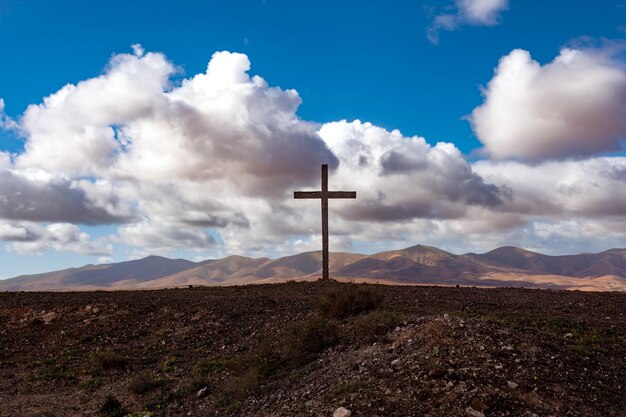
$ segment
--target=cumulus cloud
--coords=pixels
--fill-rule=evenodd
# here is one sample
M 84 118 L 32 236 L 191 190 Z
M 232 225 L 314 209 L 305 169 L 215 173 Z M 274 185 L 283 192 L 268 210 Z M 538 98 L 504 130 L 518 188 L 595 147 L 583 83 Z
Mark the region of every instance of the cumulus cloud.
M 41 234 L 37 231 L 32 230 L 25 226 L 17 224 L 0 223 L 0 240 L 6 241 L 27 242 L 31 242 L 37 240 L 41 237 Z
M 616 231 L 621 229 L 618 213 L 626 208 L 619 191 L 626 178 L 626 168 L 619 158 L 597 158 L 530 165 L 520 162 L 468 161 L 452 143 L 429 144 L 422 136 L 408 136 L 357 120 L 318 124 L 302 120 L 296 115 L 301 99 L 296 91 L 271 86 L 259 76 L 250 75 L 251 64 L 245 55 L 227 52 L 214 53 L 205 71 L 177 81 L 178 68 L 161 54 L 144 51 L 136 44 L 133 54 L 115 55 L 102 75 L 63 88 L 25 111 L 18 126 L 25 139 L 25 151 L 15 155 L 0 152 L 0 239 L 15 253 L 38 253 L 49 250 L 95 254 L 108 263 L 113 244 L 122 244 L 135 257 L 156 253 L 165 254 L 181 249 L 218 257 L 230 254 L 275 255 L 316 248 L 320 233 L 319 201 L 293 200 L 292 191 L 319 188 L 320 164 L 329 163 L 331 190 L 357 190 L 358 200 L 334 200 L 330 203 L 332 243 L 335 250 L 367 247 L 381 249 L 422 242 L 456 249 L 455 245 L 487 245 L 554 241 L 558 233 L 540 225 L 557 224 L 566 217 L 580 225 L 596 224 L 579 230 L 601 230 L 609 221 Z M 93 239 L 79 227 L 86 224 L 116 224 L 115 235 Z
M 110 255 L 112 252 L 112 245 L 104 240 L 94 240 L 86 233 L 81 231 L 78 226 L 67 223 L 53 223 L 44 227 L 37 224 L 12 224 L 0 223 L 0 239 L 11 242 L 7 245 L 7 250 L 20 254 L 38 254 L 50 249 L 62 252 L 71 252 L 89 255 Z
M 0 129 L 10 130 L 17 129 L 18 125 L 13 119 L 6 115 L 5 110 L 5 104 L 4 100 L 0 97 Z
M 314 184 L 320 162 L 336 167 L 339 161 L 318 135 L 316 124 L 300 120 L 295 113 L 301 101 L 296 91 L 270 87 L 261 77 L 247 75 L 251 64 L 244 54 L 220 52 L 214 54 L 205 72 L 183 80 L 179 85 L 173 85 L 171 78 L 178 70 L 160 53 L 145 53 L 139 45 L 133 45 L 134 54 L 116 54 L 102 75 L 73 85 L 69 84 L 45 99 L 42 104 L 29 106 L 21 119 L 20 127 L 26 139 L 24 152 L 11 159 L 8 154 L 0 154 L 0 217 L 13 220 L 64 222 L 91 224 L 133 222 L 119 231 L 131 243 L 157 249 L 178 246 L 205 248 L 215 243 L 206 228 L 250 228 L 250 220 L 244 210 L 253 211 L 267 199 L 284 198 L 297 184 Z M 160 227 L 165 237 L 154 240 L 153 227 Z
M 176 69 L 162 54 L 146 53 L 134 45 L 134 53 L 114 56 L 104 75 L 62 88 L 39 105 L 30 105 L 21 121 L 27 138 L 25 151 L 16 157 L 14 169 L 4 171 L 4 205 L 0 215 L 7 219 L 37 221 L 71 221 L 75 223 L 130 223 L 119 228 L 119 241 L 158 252 L 179 247 L 203 250 L 216 245 L 211 229 L 229 238 L 228 247 L 262 248 L 277 236 L 296 236 L 316 232 L 318 212 L 291 202 L 291 190 L 319 184 L 319 163 L 328 163 L 336 176 L 336 183 L 359 188 L 365 204 L 358 210 L 337 210 L 336 234 L 347 233 L 349 227 L 341 222 L 408 220 L 415 217 L 454 218 L 463 216 L 466 205 L 498 206 L 505 195 L 497 187 L 483 183 L 452 144 L 428 145 L 422 137 L 407 138 L 366 123 L 345 121 L 321 126 L 299 119 L 295 113 L 301 101 L 297 92 L 269 86 L 261 77 L 248 75 L 250 63 L 246 55 L 224 52 L 214 54 L 205 72 L 183 80 L 179 86 L 172 86 L 169 78 Z M 409 195 L 402 189 L 405 181 L 424 184 L 416 195 Z M 34 172 L 45 180 L 38 182 L 19 174 Z
M 173 250 L 183 247 L 192 250 L 205 250 L 215 245 L 215 239 L 209 234 L 206 231 L 191 227 L 184 228 L 179 224 L 169 224 L 161 222 L 146 221 L 122 226 L 119 234 L 122 242 L 141 248 L 149 253 Z
M 453 31 L 464 25 L 483 26 L 493 26 L 499 23 L 500 13 L 507 9 L 509 5 L 507 0 L 455 0 L 454 5 L 448 6 L 445 12 L 435 15 L 432 24 L 428 27 L 427 32 L 428 39 L 433 43 L 437 44 L 439 41 L 439 34 L 441 30 Z
M 111 192 L 106 196 L 97 196 L 90 190 L 97 185 L 89 183 L 87 186 L 79 181 L 73 181 L 60 178 L 44 179 L 21 174 L 9 169 L 0 170 L 0 218 L 15 220 L 21 220 L 39 222 L 69 222 L 87 224 L 105 224 L 118 223 L 130 221 L 132 214 L 130 208 L 121 206 L 119 198 Z
M 486 183 L 475 173 L 456 147 L 448 143 L 440 143 L 430 147 L 422 137 L 405 137 L 397 130 L 391 132 L 368 123 L 357 121 L 351 122 L 344 121 L 329 123 L 322 126 L 319 133 L 341 162 L 333 178 L 334 182 L 346 188 L 354 187 L 359 190 L 359 204 L 355 207 L 346 208 L 343 214 L 347 219 L 374 221 L 401 221 L 420 217 L 431 218 L 455 218 L 464 216 L 468 206 L 477 205 L 494 208 L 502 204 L 507 197 L 507 191 Z M 411 192 L 407 193 L 407 187 L 412 187 Z
M 608 50 L 564 48 L 550 64 L 542 65 L 532 59 L 529 51 L 515 50 L 501 59 L 493 77 L 484 90 L 484 103 L 473 111 L 470 117 L 472 127 L 490 155 L 497 159 L 514 158 L 533 162 L 554 158 L 578 157 L 619 150 L 626 133 L 626 70 L 623 62 Z
M 626 157 L 601 157 L 579 161 L 553 161 L 532 165 L 511 161 L 498 162 L 480 161 L 473 164 L 474 170 L 488 182 L 501 186 L 506 186 L 512 190 L 512 198 L 503 204 L 502 211 L 516 213 L 528 216 L 552 216 L 561 218 L 580 217 L 592 218 L 613 217 L 622 217 L 626 210 L 626 196 L 622 191 L 626 181 Z
M 43 103 L 29 106 L 22 117 L 21 126 L 27 138 L 24 151 L 16 161 L 17 167 L 31 167 L 74 175 L 91 175 L 105 171 L 115 159 L 117 153 L 124 144 L 118 137 L 117 126 L 149 116 L 164 98 L 163 90 L 169 86 L 169 79 L 175 68 L 162 54 L 149 53 L 141 57 L 130 54 L 115 55 L 103 75 L 80 82 L 76 85 L 68 84 L 57 92 L 45 98 Z

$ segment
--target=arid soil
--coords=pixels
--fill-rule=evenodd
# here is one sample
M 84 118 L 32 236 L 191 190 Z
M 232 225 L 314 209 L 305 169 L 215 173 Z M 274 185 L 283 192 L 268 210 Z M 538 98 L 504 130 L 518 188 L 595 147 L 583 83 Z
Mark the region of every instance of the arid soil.
M 544 290 L 382 286 L 314 282 L 215 288 L 197 288 L 143 291 L 56 293 L 0 293 L 0 416 L 307 416 L 330 416 L 342 406 L 354 416 L 626 416 L 626 293 L 591 293 Z

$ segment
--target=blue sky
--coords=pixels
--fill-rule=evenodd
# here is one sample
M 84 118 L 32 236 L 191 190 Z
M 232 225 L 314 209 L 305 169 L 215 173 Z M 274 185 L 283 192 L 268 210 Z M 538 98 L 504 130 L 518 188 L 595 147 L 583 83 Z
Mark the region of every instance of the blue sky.
M 438 47 L 429 42 L 425 34 L 433 13 L 429 9 L 447 2 L 396 1 L 392 3 L 380 1 L 225 1 L 132 2 L 36 1 L 3 0 L 0 6 L 0 38 L 4 39 L 0 80 L 0 90 L 8 115 L 19 116 L 29 103 L 37 103 L 69 82 L 74 83 L 100 73 L 113 53 L 127 52 L 131 43 L 139 43 L 149 51 L 162 51 L 188 74 L 202 71 L 213 52 L 223 50 L 246 53 L 251 59 L 253 73 L 260 74 L 272 85 L 296 89 L 304 100 L 298 114 L 304 119 L 324 122 L 345 118 L 366 120 L 389 129 L 397 128 L 407 135 L 419 134 L 433 140 L 453 141 L 465 154 L 480 145 L 463 119 L 481 100 L 479 87 L 489 81 L 499 58 L 515 48 L 528 49 L 539 62 L 550 61 L 561 47 L 582 36 L 597 38 L 624 38 L 619 26 L 626 24 L 626 10 L 621 1 L 572 2 L 568 1 L 513 1 L 501 17 L 502 23 L 493 27 L 464 27 L 455 32 L 443 33 Z M 12 143 L 8 149 L 20 146 Z
M 591 2 L 510 0 L 493 21 L 483 24 L 460 20 L 453 29 L 439 28 L 437 44 L 426 36 L 438 16 L 458 14 L 459 4 L 452 1 L 425 2 L 415 1 L 264 1 L 92 2 L 78 1 L 0 0 L 0 38 L 3 42 L 0 66 L 0 98 L 4 99 L 6 116 L 19 123 L 29 104 L 37 104 L 69 83 L 75 84 L 106 72 L 112 55 L 131 52 L 131 44 L 141 44 L 145 51 L 162 53 L 179 70 L 169 77 L 174 84 L 204 71 L 215 51 L 243 52 L 251 63 L 250 74 L 262 76 L 270 86 L 296 90 L 302 102 L 296 113 L 300 119 L 320 124 L 358 119 L 389 131 L 398 128 L 404 137 L 423 136 L 431 147 L 440 141 L 454 144 L 470 164 L 486 157 L 479 150 L 483 145 L 466 117 L 485 101 L 480 89 L 492 79 L 499 60 L 515 49 L 527 50 L 541 66 L 552 62 L 566 45 L 619 43 L 625 39 L 626 9 L 623 2 L 606 0 Z M 72 250 L 41 248 L 32 253 L 9 246 L 16 240 L 6 239 L 4 249 L 0 245 L 0 277 L 96 262 L 100 258 L 119 261 L 138 253 L 154 252 L 119 236 L 115 238 L 120 223 L 90 225 L 70 220 L 93 239 L 108 238 L 112 249 L 106 256 L 89 255 Z M 170 247 L 158 253 L 195 258 L 225 255 L 237 249 L 254 255 L 258 245 L 219 247 L 228 233 L 218 228 L 205 228 L 203 232 L 217 240 L 215 248 Z M 475 246 L 479 249 L 496 243 L 524 244 L 540 250 L 555 241 L 522 237 L 531 232 L 518 229 L 511 241 L 509 230 L 536 222 L 552 222 L 553 211 L 547 210 L 521 224 L 517 224 Z M 383 236 L 357 238 L 347 245 L 348 249 L 369 251 L 412 244 L 423 236 L 409 233 L 403 237 Z M 30 134 L 8 129 L 0 129 L 0 151 L 20 155 Z M 423 243 L 438 244 L 450 250 L 473 249 L 451 238 L 430 234 Z M 598 240 L 588 249 L 595 250 L 611 247 L 624 236 L 620 234 L 608 240 Z M 298 231 L 279 238 L 287 242 L 314 241 Z M 586 249 L 580 244 L 564 246 L 554 252 Z M 11 218 L 11 225 L 21 227 L 30 219 Z M 486 179 L 496 176 L 483 174 L 485 167 L 473 166 Z M 98 174 L 82 174 L 72 178 L 98 178 Z M 35 222 L 44 228 L 55 220 Z M 413 215 L 417 222 L 425 219 L 422 214 Z M 282 251 L 267 251 L 271 255 L 290 251 L 286 248 Z M 141 213 L 140 217 L 152 219 L 149 214 Z M 607 155 L 601 148 L 595 155 Z M 607 153 L 617 158 L 621 152 Z M 434 227 L 440 230 L 452 225 Z M 535 156 L 528 163 L 537 163 Z

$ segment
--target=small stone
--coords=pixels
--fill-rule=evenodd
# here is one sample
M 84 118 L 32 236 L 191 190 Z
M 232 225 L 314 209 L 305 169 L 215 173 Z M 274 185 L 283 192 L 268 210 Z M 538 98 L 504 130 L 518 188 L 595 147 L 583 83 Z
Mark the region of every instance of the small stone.
M 340 407 L 336 409 L 333 414 L 333 417 L 350 417 L 352 414 L 351 410 L 347 409 L 343 407 Z
M 400 359 L 396 359 L 391 362 L 391 366 L 395 366 L 399 364 L 400 363 Z
M 204 387 L 198 391 L 196 395 L 197 398 L 201 398 L 205 397 L 208 393 L 208 387 Z
M 53 311 L 43 315 L 41 318 L 45 324 L 48 324 L 58 315 Z
M 469 416 L 476 417 L 485 417 L 485 415 L 483 412 L 476 410 L 470 406 L 468 408 L 467 406 L 466 412 Z
M 574 335 L 571 333 L 567 333 L 563 336 L 566 338 L 572 338 Z
M 511 381 L 507 381 L 507 386 L 511 389 L 515 389 L 520 385 L 515 382 Z

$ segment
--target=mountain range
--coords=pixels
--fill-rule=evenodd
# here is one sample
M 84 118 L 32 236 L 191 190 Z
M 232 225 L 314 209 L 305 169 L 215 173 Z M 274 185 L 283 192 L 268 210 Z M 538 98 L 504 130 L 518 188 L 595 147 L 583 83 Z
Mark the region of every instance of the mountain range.
M 330 253 L 330 273 L 332 278 L 343 281 L 414 285 L 511 286 L 516 287 L 606 291 L 626 291 L 626 249 L 613 249 L 598 253 L 585 253 L 576 255 L 550 256 L 514 247 L 502 247 L 483 254 L 471 253 L 456 255 L 434 247 L 418 245 L 403 249 L 372 254 Z M 33 275 L 25 275 L 0 281 L 0 291 L 58 291 L 136 289 L 151 289 L 197 285 L 236 285 L 318 279 L 321 274 L 321 252 L 308 252 L 276 259 L 235 256 L 198 262 L 154 256 L 119 263 L 92 265 Z

